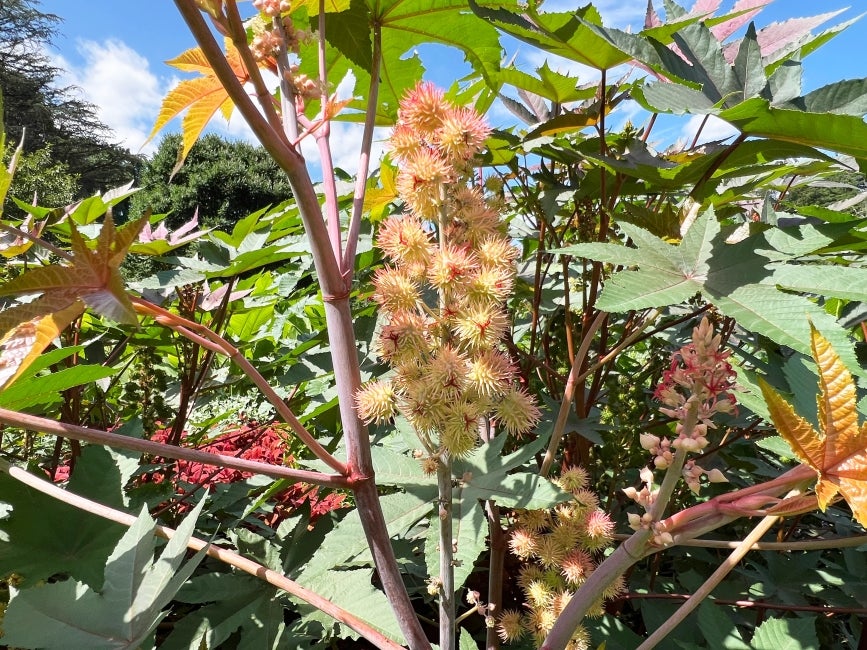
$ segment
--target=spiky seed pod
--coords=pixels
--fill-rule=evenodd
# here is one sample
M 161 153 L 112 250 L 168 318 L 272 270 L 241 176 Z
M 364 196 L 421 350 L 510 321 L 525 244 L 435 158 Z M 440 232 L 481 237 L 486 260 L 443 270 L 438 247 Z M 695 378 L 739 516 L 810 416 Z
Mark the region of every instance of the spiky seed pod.
M 401 365 L 406 363 L 419 365 L 419 361 L 425 358 L 429 349 L 429 338 L 428 333 L 429 325 L 424 318 L 416 312 L 407 311 L 392 313 L 391 321 L 381 329 L 377 342 L 376 351 L 379 357 L 395 365 Z
M 573 492 L 573 497 L 576 503 L 582 511 L 595 511 L 599 506 L 599 500 L 597 494 L 588 489 L 581 489 Z
M 531 583 L 535 581 L 544 581 L 544 572 L 541 568 L 534 564 L 527 564 L 520 571 L 517 583 L 525 592 Z M 526 557 L 529 557 L 533 554 L 531 553 Z
M 584 534 L 582 537 L 582 544 L 590 551 L 598 550 L 606 547 L 611 543 L 614 527 L 614 525 L 607 513 L 600 510 L 596 510 L 589 513 L 584 522 Z
M 398 194 L 406 203 L 417 217 L 433 220 L 437 218 L 444 190 L 444 186 L 452 180 L 453 171 L 439 155 L 427 148 L 421 148 L 408 157 L 401 168 L 396 181 L 396 187 Z
M 482 264 L 505 269 L 514 272 L 514 263 L 520 255 L 520 251 L 506 238 L 498 235 L 488 237 L 479 243 L 476 249 L 477 255 Z
M 478 440 L 478 419 L 480 415 L 478 405 L 470 402 L 463 401 L 450 405 L 444 410 L 444 421 L 440 435 L 442 447 L 455 457 L 465 456 L 473 450 Z
M 561 475 L 553 481 L 564 490 L 570 492 L 574 492 L 586 489 L 588 485 L 588 475 L 586 470 L 579 466 L 572 466 L 562 471 Z
M 404 160 L 415 154 L 423 145 L 416 130 L 411 126 L 407 124 L 398 124 L 392 131 L 389 142 L 391 155 L 394 160 L 399 161 Z
M 568 550 L 575 546 L 580 537 L 581 531 L 580 526 L 576 526 L 571 522 L 566 523 L 560 523 L 552 529 L 549 534 L 554 541 L 563 549 Z
M 497 626 L 498 635 L 503 642 L 510 642 L 519 640 L 524 634 L 524 629 L 522 625 L 522 620 L 523 616 L 521 612 L 514 610 L 505 610 L 500 617 Z
M 612 599 L 617 597 L 626 592 L 626 581 L 623 575 L 619 575 L 616 579 L 609 584 L 603 591 L 602 596 L 605 599 Z
M 366 423 L 379 423 L 392 419 L 397 413 L 393 388 L 390 382 L 384 381 L 374 381 L 361 388 L 355 395 L 356 406 L 360 418 Z
M 513 530 L 509 540 L 509 546 L 513 554 L 520 559 L 526 560 L 534 556 L 538 548 L 539 542 L 539 538 L 535 531 L 525 528 L 518 528 Z M 535 576 L 530 576 L 530 579 L 535 579 Z
M 566 554 L 566 549 L 559 542 L 559 540 L 549 534 L 540 537 L 538 548 L 536 554 L 540 563 L 544 568 L 549 569 L 557 567 L 560 565 Z
M 521 510 L 517 512 L 517 521 L 518 525 L 527 530 L 537 533 L 547 529 L 551 524 L 551 518 L 548 510 L 542 509 L 534 509 L 530 510 Z
M 549 585 L 543 580 L 535 580 L 527 585 L 525 589 L 525 596 L 527 597 L 528 603 L 532 608 L 543 608 L 548 606 L 554 596 L 553 591 Z
M 444 111 L 438 135 L 438 143 L 447 156 L 457 165 L 462 165 L 481 151 L 485 141 L 490 133 L 490 129 L 482 118 L 475 110 L 462 107 L 457 107 Z
M 595 568 L 595 564 L 588 552 L 582 549 L 572 549 L 566 556 L 561 564 L 561 573 L 569 585 L 577 587 L 584 583 Z
M 436 352 L 434 357 L 426 368 L 426 378 L 430 385 L 432 393 L 439 399 L 447 403 L 452 403 L 458 400 L 468 382 L 469 371 L 470 367 L 466 356 L 449 345 L 445 345 Z
M 532 397 L 524 391 L 513 387 L 507 392 L 503 396 L 496 406 L 495 411 L 495 416 L 497 420 L 510 434 L 519 436 L 530 431 L 540 419 L 541 414 Z
M 444 116 L 449 107 L 444 98 L 443 92 L 431 83 L 419 82 L 416 87 L 406 94 L 399 104 L 398 115 L 400 122 L 411 128 L 417 135 L 429 140 L 433 139 L 442 122 Z
M 399 265 L 412 267 L 415 276 L 420 272 L 423 274 L 425 268 L 429 263 L 434 250 L 431 235 L 424 227 L 420 220 L 410 216 L 402 215 L 393 215 L 386 220 L 379 229 L 377 240 L 377 245 L 392 262 Z
M 500 307 L 492 305 L 477 307 L 471 306 L 457 314 L 455 318 L 454 333 L 458 338 L 463 346 L 470 350 L 478 350 L 495 346 L 507 331 L 509 326 L 506 314 Z
M 403 268 L 385 267 L 377 271 L 374 276 L 373 283 L 375 288 L 374 299 L 386 313 L 393 314 L 397 312 L 416 310 L 421 304 L 421 297 L 418 285 Z
M 406 385 L 398 401 L 398 408 L 403 416 L 408 420 L 415 430 L 425 434 L 433 433 L 441 426 L 446 414 L 443 404 L 435 399 L 433 388 L 427 382 L 422 379 Z
M 555 616 L 559 616 L 568 604 L 573 596 L 573 592 L 567 590 L 558 592 L 552 600 L 551 608 Z
M 567 643 L 566 650 L 588 650 L 591 646 L 591 639 L 590 634 L 586 628 L 580 625 L 579 625 L 573 634 L 569 642 Z
M 541 644 L 554 624 L 556 617 L 551 609 L 547 608 L 534 608 L 524 616 L 523 623 L 525 628 L 533 637 L 536 642 Z
M 515 369 L 509 358 L 499 351 L 494 349 L 482 351 L 473 358 L 467 377 L 469 387 L 479 396 L 487 398 L 495 398 L 500 396 L 509 389 L 515 374 Z
M 473 253 L 463 246 L 448 244 L 441 249 L 433 253 L 427 274 L 430 285 L 439 290 L 455 290 L 463 286 L 479 265 Z

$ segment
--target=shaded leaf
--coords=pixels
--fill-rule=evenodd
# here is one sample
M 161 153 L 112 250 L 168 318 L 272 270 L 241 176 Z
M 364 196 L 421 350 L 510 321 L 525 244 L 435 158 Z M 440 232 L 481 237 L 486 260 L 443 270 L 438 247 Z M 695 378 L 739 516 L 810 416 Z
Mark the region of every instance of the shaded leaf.
M 4 473 L 0 473 L 0 501 L 11 505 L 12 513 L 0 521 L 0 529 L 5 540 L 0 546 L 0 576 L 6 577 L 13 572 L 22 579 L 21 586 L 27 587 L 58 574 L 64 574 L 95 589 L 101 587 L 105 562 L 124 531 L 124 527 L 70 506 L 23 485 Z M 45 521 L 51 521 L 51 534 L 46 534 Z M 83 461 L 81 471 L 87 471 L 88 461 Z
M 764 621 L 756 629 L 750 644 L 753 650 L 814 650 L 820 647 L 815 628 L 815 620 L 811 618 L 773 618 Z
M 204 549 L 181 567 L 196 520 L 204 500 L 183 521 L 176 534 L 166 545 L 158 559 L 154 560 L 154 543 L 155 524 L 145 509 L 116 545 L 105 567 L 105 577 L 102 589 L 98 592 L 79 582 L 67 580 L 13 592 L 4 620 L 4 643 L 22 646 L 70 650 L 80 648 L 111 648 L 135 650 L 144 642 L 167 612 L 161 611 L 191 574 L 204 554 Z

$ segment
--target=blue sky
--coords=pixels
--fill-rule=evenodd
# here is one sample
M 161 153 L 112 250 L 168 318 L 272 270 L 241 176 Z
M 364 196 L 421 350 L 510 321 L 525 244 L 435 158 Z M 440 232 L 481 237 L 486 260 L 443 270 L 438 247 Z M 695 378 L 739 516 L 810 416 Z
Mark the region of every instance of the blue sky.
M 63 82 L 80 87 L 83 97 L 98 107 L 101 119 L 113 129 L 119 141 L 135 152 L 142 147 L 156 117 L 162 97 L 182 76 L 163 62 L 195 45 L 171 0 L 41 0 L 41 10 L 59 15 L 63 20 L 51 55 L 65 72 Z M 867 20 L 867 15 L 805 60 L 805 91 L 840 79 L 867 77 Z M 777 0 L 771 2 L 756 19 L 758 27 L 777 21 L 839 10 L 846 10 L 818 30 L 857 16 L 859 10 L 867 9 L 863 0 L 854 8 L 833 0 Z M 641 29 L 645 4 L 644 0 L 598 0 L 595 4 L 600 10 L 606 23 L 622 28 Z M 444 58 L 439 50 L 436 57 L 428 57 L 429 77 L 446 84 L 461 56 Z M 230 137 L 250 138 L 249 130 L 240 119 L 233 119 L 229 125 L 216 124 L 214 130 Z M 340 131 L 337 139 L 347 151 L 336 151 L 337 162 L 351 168 L 352 133 Z M 529 69 L 541 62 L 528 46 L 516 45 L 518 57 Z M 550 10 L 562 10 L 583 5 L 584 1 L 548 0 L 545 6 Z M 253 14 L 252 6 L 244 2 L 241 15 Z M 501 109 L 500 114 L 492 116 L 494 122 L 509 119 Z M 723 0 L 722 9 L 730 8 L 734 0 Z M 152 143 L 144 148 L 145 153 L 154 150 Z M 659 8 L 663 3 L 659 0 L 653 3 Z M 572 69 L 580 75 L 585 71 Z

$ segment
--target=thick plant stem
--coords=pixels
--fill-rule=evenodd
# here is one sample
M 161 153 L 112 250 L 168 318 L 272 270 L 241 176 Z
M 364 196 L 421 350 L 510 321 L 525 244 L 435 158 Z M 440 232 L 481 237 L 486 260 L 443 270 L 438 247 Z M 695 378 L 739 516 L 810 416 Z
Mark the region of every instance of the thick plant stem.
M 762 519 L 750 533 L 718 568 L 690 597 L 686 602 L 639 646 L 637 650 L 651 650 L 661 641 L 695 609 L 731 571 L 749 551 L 752 547 L 780 518 L 779 516 L 767 516 Z M 790 495 L 795 494 L 794 490 Z
M 313 471 L 301 470 L 229 456 L 180 447 L 84 427 L 27 414 L 0 408 L 0 424 L 36 432 L 164 457 L 184 460 L 196 463 L 254 473 L 270 477 L 310 483 L 336 488 L 350 488 L 350 480 L 341 474 L 325 474 Z
M 455 650 L 456 637 L 455 620 L 455 595 L 454 572 L 452 463 L 447 451 L 442 451 L 437 468 L 437 473 L 439 500 L 438 504 L 440 581 L 439 590 L 439 641 L 441 650 Z
M 351 269 L 341 269 L 341 262 L 335 255 L 317 195 L 302 157 L 287 142 L 282 132 L 276 132 L 257 109 L 236 77 L 193 0 L 175 0 L 176 5 L 223 86 L 262 144 L 286 173 L 308 237 L 316 271 L 322 291 L 341 416 L 348 456 L 347 465 L 364 531 L 384 590 L 411 649 L 430 647 L 418 620 L 403 582 L 389 539 L 375 484 L 368 433 L 354 410 L 354 396 L 360 385 L 360 375 L 352 317 L 348 301 L 352 277 Z
M 346 273 L 351 274 L 353 270 L 359 235 L 368 175 L 370 166 L 371 149 L 378 105 L 381 61 L 382 57 L 381 49 L 381 26 L 376 22 L 373 26 L 373 46 L 371 71 L 371 79 L 368 94 L 368 101 L 362 138 L 361 149 L 353 199 L 352 210 L 341 269 Z
M 488 589 L 488 615 L 496 619 L 502 612 L 502 606 L 503 572 L 506 549 L 506 537 L 500 523 L 500 516 L 499 507 L 492 501 L 487 501 L 485 505 L 489 528 L 490 550 Z M 500 650 L 500 640 L 496 627 L 488 627 L 486 634 L 486 650 Z
M 326 322 L 338 394 L 338 400 L 347 451 L 347 462 L 360 517 L 381 583 L 411 650 L 431 648 L 424 634 L 404 585 L 390 541 L 375 482 L 368 431 L 356 413 L 354 406 L 354 397 L 361 384 L 357 347 L 348 297 L 325 301 Z
M 283 575 L 232 551 L 226 550 L 197 538 L 191 537 L 188 543 L 189 548 L 196 551 L 206 548 L 207 555 L 256 577 L 312 605 L 342 623 L 353 629 L 379 648 L 386 650 L 400 650 L 401 646 L 387 638 L 367 623 L 316 593 L 307 589 Z M 136 517 L 69 492 L 31 474 L 0 459 L 0 471 L 5 472 L 18 481 L 40 492 L 74 507 L 128 527 L 135 523 Z M 177 531 L 157 524 L 155 534 L 166 539 L 171 539 Z

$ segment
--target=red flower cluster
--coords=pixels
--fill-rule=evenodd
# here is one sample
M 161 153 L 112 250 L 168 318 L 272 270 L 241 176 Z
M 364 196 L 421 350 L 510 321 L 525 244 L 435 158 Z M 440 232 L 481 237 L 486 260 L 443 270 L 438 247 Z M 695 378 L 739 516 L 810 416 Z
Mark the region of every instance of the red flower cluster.
M 199 451 L 230 456 L 275 465 L 294 464 L 294 457 L 285 455 L 286 442 L 278 427 L 260 425 L 254 422 L 242 424 L 237 430 L 225 434 L 198 447 Z M 318 486 L 298 482 L 272 497 L 273 513 L 262 517 L 266 523 L 273 526 L 289 516 L 306 502 L 311 506 L 311 520 L 341 507 L 346 499 L 344 494 L 331 492 L 320 498 Z M 253 473 L 224 468 L 220 469 L 180 459 L 176 462 L 176 471 L 171 480 L 181 493 L 185 490 L 184 484 L 202 485 L 211 489 L 217 484 L 232 483 L 251 478 Z M 169 429 L 155 431 L 152 441 L 165 442 Z M 161 475 L 155 474 L 152 479 L 159 483 L 165 478 Z

